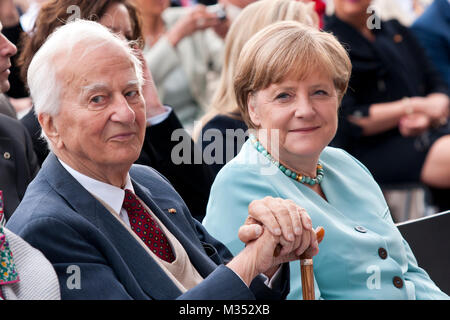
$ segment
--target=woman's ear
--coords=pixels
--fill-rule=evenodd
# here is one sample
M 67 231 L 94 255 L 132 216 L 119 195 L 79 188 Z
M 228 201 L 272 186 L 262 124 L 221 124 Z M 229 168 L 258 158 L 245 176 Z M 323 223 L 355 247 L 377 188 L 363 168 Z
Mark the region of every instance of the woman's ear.
M 261 123 L 259 114 L 259 110 L 257 107 L 256 98 L 256 94 L 252 93 L 250 93 L 247 99 L 247 103 L 249 115 L 250 119 L 255 126 L 258 127 L 259 127 Z
M 55 124 L 53 116 L 50 115 L 45 113 L 42 113 L 38 115 L 38 120 L 44 133 L 48 140 L 52 143 L 52 147 L 55 148 L 62 148 L 64 145 L 60 135 L 59 136 L 58 130 Z

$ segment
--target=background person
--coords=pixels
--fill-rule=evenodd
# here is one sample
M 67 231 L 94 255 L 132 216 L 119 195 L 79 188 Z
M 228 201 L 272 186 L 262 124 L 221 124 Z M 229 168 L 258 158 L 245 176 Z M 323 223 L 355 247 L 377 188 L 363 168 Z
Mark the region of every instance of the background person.
M 31 246 L 21 238 L 4 227 L 0 223 L 0 300 L 60 300 L 60 293 L 58 279 L 54 270 L 50 263 L 41 252 Z
M 450 36 L 448 30 L 450 30 L 450 3 L 445 0 L 434 0 L 426 10 L 419 18 L 415 20 L 411 27 L 412 31 L 424 48 L 429 58 L 436 67 L 437 71 L 441 74 L 443 80 L 446 81 L 447 86 L 450 87 Z
M 384 21 L 380 19 L 380 25 L 373 28 L 367 22 L 369 18 L 375 19 L 366 11 L 372 1 L 366 0 L 356 1 L 334 0 L 335 14 L 326 21 L 325 30 L 332 32 L 348 49 L 353 68 L 348 91 L 343 98 L 338 132 L 331 145 L 343 148 L 358 159 L 370 170 L 377 182 L 383 185 L 409 184 L 421 182 L 430 187 L 435 204 L 439 210 L 449 209 L 450 179 L 450 128 L 448 124 L 449 106 L 448 89 L 426 56 L 424 51 L 409 30 L 395 20 Z
M 0 237 L 0 300 L 5 299 L 9 300 L 18 299 L 60 299 L 60 294 L 58 281 L 53 267 L 43 255 L 18 236 L 3 226 L 13 212 L 24 195 L 28 184 L 36 174 L 39 167 L 31 145 L 31 141 L 26 130 L 18 120 L 0 113 Z M 4 70 L 0 77 L 0 93 L 6 92 L 10 86 L 8 79 L 10 62 L 10 58 L 16 53 L 16 48 L 4 35 L 0 33 L 0 64 Z M 0 31 L 3 26 L 0 21 Z
M 9 219 L 25 194 L 26 189 L 28 185 L 37 173 L 39 166 L 35 152 L 34 154 L 32 143 L 27 131 L 19 121 L 13 118 L 14 113 L 7 113 L 10 115 L 0 114 L 0 197 L 1 206 L 0 214 L 5 221 Z M 11 65 L 10 59 L 17 51 L 16 47 L 2 34 L 0 34 L 0 65 L 3 71 L 0 75 L 0 94 L 9 90 L 10 86 L 8 77 L 10 73 L 9 68 Z M 2 105 L 9 110 L 7 98 L 4 98 Z M 2 26 L 0 21 L 0 31 Z
M 223 41 L 221 37 L 224 37 L 228 28 L 229 22 L 226 18 L 220 19 L 215 12 L 210 12 L 204 5 L 198 5 L 194 7 L 169 7 L 169 0 L 135 0 L 143 19 L 143 33 L 145 41 L 144 56 L 151 71 L 160 96 L 163 103 L 172 106 L 175 110 L 183 125 L 192 128 L 194 120 L 205 111 L 210 101 L 208 82 L 208 75 L 212 72 L 220 72 Z

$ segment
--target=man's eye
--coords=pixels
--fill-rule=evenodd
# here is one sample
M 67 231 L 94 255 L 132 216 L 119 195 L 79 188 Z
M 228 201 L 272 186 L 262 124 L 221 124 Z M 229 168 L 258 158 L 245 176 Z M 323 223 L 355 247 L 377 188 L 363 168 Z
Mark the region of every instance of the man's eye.
M 104 102 L 105 101 L 105 97 L 103 96 L 93 96 L 95 97 L 91 98 L 90 102 L 96 104 L 100 104 Z
M 139 95 L 139 91 L 135 90 L 131 91 L 130 91 L 125 94 L 126 97 L 131 98 L 137 97 Z

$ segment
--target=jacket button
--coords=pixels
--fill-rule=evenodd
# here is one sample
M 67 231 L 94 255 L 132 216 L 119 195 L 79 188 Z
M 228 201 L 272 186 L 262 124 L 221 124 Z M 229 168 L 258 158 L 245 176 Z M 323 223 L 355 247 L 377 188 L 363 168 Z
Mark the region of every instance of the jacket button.
M 366 233 L 367 231 L 364 227 L 360 226 L 356 226 L 354 229 L 359 232 L 362 233 Z
M 393 283 L 396 288 L 401 289 L 403 286 L 403 281 L 400 277 L 396 276 L 393 279 Z
M 168 209 L 168 212 L 172 214 L 175 214 L 176 213 L 176 209 L 172 208 Z
M 386 249 L 382 248 L 380 248 L 378 249 L 378 253 L 380 257 L 380 258 L 385 259 L 386 259 L 388 255 Z
M 4 159 L 8 160 L 12 157 L 11 156 L 9 152 L 4 152 L 3 156 L 4 158 Z

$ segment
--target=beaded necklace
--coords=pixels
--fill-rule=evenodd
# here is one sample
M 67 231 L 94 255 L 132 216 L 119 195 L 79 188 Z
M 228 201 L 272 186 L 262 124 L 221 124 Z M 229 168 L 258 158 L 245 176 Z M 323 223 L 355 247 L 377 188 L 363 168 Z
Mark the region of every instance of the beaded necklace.
M 271 155 L 257 139 L 253 134 L 249 134 L 249 138 L 251 142 L 258 152 L 259 152 L 267 158 L 276 166 L 287 176 L 301 183 L 308 184 L 312 186 L 316 184 L 320 184 L 323 178 L 324 172 L 322 165 L 319 163 L 317 164 L 316 173 L 316 179 L 305 175 L 299 174 L 289 169 L 284 166 Z

